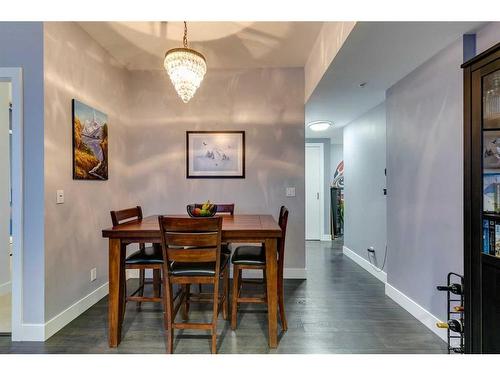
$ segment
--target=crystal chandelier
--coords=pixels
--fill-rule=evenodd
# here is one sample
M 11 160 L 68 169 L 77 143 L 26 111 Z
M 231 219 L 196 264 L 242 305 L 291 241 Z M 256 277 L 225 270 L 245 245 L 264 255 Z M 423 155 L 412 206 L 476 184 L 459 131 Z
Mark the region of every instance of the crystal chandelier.
M 171 49 L 166 52 L 164 62 L 164 66 L 180 98 L 186 103 L 192 98 L 202 81 L 206 72 L 207 68 L 205 57 L 200 53 L 192 49 L 188 48 L 187 33 L 187 23 L 184 21 L 184 28 L 183 47 Z

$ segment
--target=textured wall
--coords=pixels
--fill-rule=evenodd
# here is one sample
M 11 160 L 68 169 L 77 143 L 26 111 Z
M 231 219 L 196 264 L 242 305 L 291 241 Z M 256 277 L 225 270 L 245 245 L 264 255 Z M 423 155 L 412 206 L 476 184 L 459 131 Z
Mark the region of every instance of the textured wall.
M 476 49 L 478 54 L 483 52 L 489 48 L 500 42 L 500 22 L 491 22 L 476 32 Z
M 403 293 L 436 316 L 444 319 L 446 311 L 446 302 L 443 294 L 436 291 L 435 286 L 444 282 L 449 271 L 462 273 L 463 267 L 463 136 L 462 73 L 460 66 L 462 59 L 462 39 L 460 38 L 397 83 L 387 91 L 387 178 L 388 190 L 387 215 L 389 260 L 388 265 L 388 283 Z
M 345 170 L 344 175 L 345 218 L 344 223 L 344 245 L 367 260 L 367 247 L 374 246 L 376 253 L 376 265 L 381 267 L 384 259 L 386 242 L 386 196 L 382 195 L 386 184 L 386 179 L 384 173 L 386 166 L 386 128 L 385 103 L 382 103 L 347 125 L 344 129 L 344 140 L 343 149 Z
M 354 27 L 357 22 L 325 22 L 321 29 L 310 53 L 304 68 L 305 77 L 304 104 L 308 100 L 311 95 L 338 52 Z
M 46 22 L 44 28 L 45 53 L 44 57 L 45 71 L 45 232 L 45 309 L 47 321 L 108 281 L 108 268 L 107 241 L 101 238 L 101 229 L 110 225 L 109 209 L 128 206 L 136 201 L 130 200 L 126 185 L 126 123 L 128 119 L 127 92 L 128 72 L 116 64 L 107 53 L 75 23 L 54 23 Z M 109 181 L 76 181 L 72 179 L 72 131 L 71 102 L 73 97 L 106 113 L 109 121 Z M 56 205 L 56 189 L 65 189 L 65 204 Z M 90 269 L 97 267 L 97 280 L 90 283 Z
M 23 95 L 24 99 L 23 116 L 24 127 L 23 142 L 23 197 L 24 203 L 23 222 L 23 290 L 23 323 L 44 323 L 44 183 L 44 149 L 43 145 L 44 135 L 43 54 L 43 22 L 0 22 L 0 67 L 21 67 L 23 71 Z
M 129 190 L 135 199 L 142 204 L 146 214 L 163 213 L 184 213 L 186 204 L 208 199 L 218 202 L 236 202 L 236 213 L 269 213 L 277 217 L 280 205 L 285 204 L 290 209 L 289 227 L 287 241 L 286 267 L 303 269 L 305 265 L 304 231 L 304 138 L 303 69 L 293 69 L 210 70 L 195 97 L 187 104 L 183 104 L 177 96 L 166 74 L 162 71 L 131 71 L 130 99 L 133 121 L 128 139 Z M 186 130 L 246 130 L 246 179 L 186 179 L 185 162 Z M 286 186 L 296 186 L 296 198 L 285 198 Z

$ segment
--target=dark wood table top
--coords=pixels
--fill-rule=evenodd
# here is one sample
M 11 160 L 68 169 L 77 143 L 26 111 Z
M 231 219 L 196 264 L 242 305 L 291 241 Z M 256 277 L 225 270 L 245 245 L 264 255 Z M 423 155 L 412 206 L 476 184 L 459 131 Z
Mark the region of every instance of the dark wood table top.
M 268 238 L 277 238 L 281 237 L 281 229 L 272 215 L 221 215 L 223 219 L 222 235 L 223 239 Z M 102 236 L 106 238 L 130 238 L 160 240 L 160 235 L 158 219 L 158 215 L 153 215 L 145 217 L 141 220 L 135 220 L 102 230 Z M 171 217 L 186 217 L 189 215 L 164 215 Z

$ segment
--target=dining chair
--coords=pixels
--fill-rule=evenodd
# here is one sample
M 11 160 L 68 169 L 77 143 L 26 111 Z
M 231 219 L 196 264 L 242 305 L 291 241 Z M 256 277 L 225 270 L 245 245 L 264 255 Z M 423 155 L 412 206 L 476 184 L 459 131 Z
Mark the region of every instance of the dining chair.
M 232 299 L 231 328 L 235 331 L 237 324 L 237 312 L 239 303 L 262 303 L 267 304 L 266 271 L 266 258 L 264 245 L 256 246 L 250 246 L 246 245 L 237 247 L 234 252 L 231 261 L 233 265 L 233 282 Z M 284 260 L 286 231 L 289 212 L 285 206 L 281 206 L 279 216 L 279 225 L 283 234 L 278 240 L 278 276 L 278 305 L 281 324 L 283 331 L 287 331 L 287 324 L 284 305 L 284 295 L 283 280 Z M 241 272 L 246 269 L 258 269 L 263 270 L 263 275 L 264 295 L 255 297 L 245 297 L 241 296 L 243 283 L 250 283 L 250 280 L 243 280 Z
M 235 203 L 232 203 L 228 204 L 215 204 L 217 208 L 216 214 L 222 214 L 222 215 L 226 214 L 230 216 L 234 216 Z M 221 252 L 229 257 L 231 256 L 231 248 L 230 248 L 228 243 L 222 243 L 221 246 Z M 202 208 L 203 204 L 199 203 L 195 203 L 195 208 Z M 202 291 L 202 288 L 201 283 L 198 287 L 199 293 L 203 292 Z
M 221 309 L 225 320 L 229 320 L 229 269 L 228 265 L 229 257 L 221 253 L 222 217 L 200 218 L 178 218 L 158 216 L 164 262 L 162 267 L 164 318 L 164 326 L 166 333 L 167 353 L 173 353 L 174 329 L 185 329 L 208 330 L 211 334 L 211 351 L 214 355 L 217 350 L 217 319 Z M 213 310 L 212 321 L 209 323 L 189 322 L 189 305 L 194 302 L 211 302 Z M 210 284 L 214 287 L 212 293 L 191 293 L 189 284 Z M 175 322 L 176 315 L 182 306 L 183 322 Z M 173 292 L 174 284 L 181 285 L 174 296 Z M 222 278 L 222 293 L 220 295 L 220 282 Z
M 230 216 L 234 216 L 235 203 L 230 203 L 232 204 L 215 204 L 217 208 L 216 214 L 227 214 Z M 231 253 L 231 249 L 229 248 L 227 243 L 222 243 L 221 252 L 230 255 Z M 195 204 L 195 208 L 200 208 L 204 205 L 202 204 Z
M 160 296 L 161 292 L 161 266 L 163 262 L 161 247 L 154 244 L 150 247 L 146 247 L 145 243 L 139 243 L 139 250 L 126 257 L 125 262 L 125 269 L 139 269 L 139 286 L 131 295 L 127 296 L 126 291 L 126 277 L 123 276 L 125 296 L 122 303 L 129 301 L 136 301 L 138 310 L 140 310 L 142 302 L 163 302 Z M 136 220 L 142 220 L 143 216 L 141 206 L 134 207 L 110 212 L 113 226 Z M 154 297 L 144 297 L 145 284 L 153 284 Z M 145 281 L 145 272 L 148 268 L 153 270 L 153 282 Z M 121 245 L 125 247 L 129 244 L 125 243 Z

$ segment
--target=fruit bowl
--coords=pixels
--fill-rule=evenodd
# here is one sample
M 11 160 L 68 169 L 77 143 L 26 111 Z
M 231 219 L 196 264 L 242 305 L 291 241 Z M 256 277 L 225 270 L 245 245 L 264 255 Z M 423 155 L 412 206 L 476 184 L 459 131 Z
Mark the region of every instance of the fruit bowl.
M 190 217 L 210 217 L 214 216 L 217 212 L 217 207 L 215 204 L 211 204 L 208 202 L 202 205 L 200 204 L 191 204 L 187 205 L 187 213 L 188 213 Z

